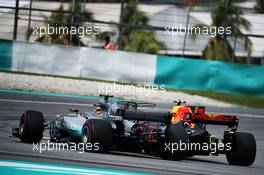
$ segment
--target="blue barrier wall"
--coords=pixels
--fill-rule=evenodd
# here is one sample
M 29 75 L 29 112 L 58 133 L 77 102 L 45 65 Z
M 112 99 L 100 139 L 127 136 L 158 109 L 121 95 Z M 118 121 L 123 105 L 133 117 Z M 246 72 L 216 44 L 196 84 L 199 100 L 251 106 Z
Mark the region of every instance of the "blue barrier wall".
M 12 64 L 12 41 L 4 40 L 0 40 L 0 69 L 5 70 L 11 70 Z
M 40 73 L 54 75 L 63 75 L 71 77 L 80 77 L 121 82 L 141 84 L 151 84 L 164 85 L 168 88 L 175 89 L 211 91 L 238 94 L 260 96 L 264 97 L 264 66 L 237 64 L 218 61 L 213 61 L 175 57 L 160 56 L 145 54 L 133 53 L 118 51 L 108 51 L 100 49 L 96 49 L 81 47 L 74 47 L 59 45 L 50 45 L 35 43 L 16 42 L 4 40 L 0 40 L 0 70 L 5 70 L 27 72 Z
M 182 58 L 162 56 L 158 56 L 157 63 L 156 71 L 155 84 L 160 85 L 165 85 L 169 88 L 175 89 L 196 90 L 202 90 L 238 94 L 261 96 L 264 96 L 264 67 L 260 66 L 229 63 L 217 61 L 198 60 Z

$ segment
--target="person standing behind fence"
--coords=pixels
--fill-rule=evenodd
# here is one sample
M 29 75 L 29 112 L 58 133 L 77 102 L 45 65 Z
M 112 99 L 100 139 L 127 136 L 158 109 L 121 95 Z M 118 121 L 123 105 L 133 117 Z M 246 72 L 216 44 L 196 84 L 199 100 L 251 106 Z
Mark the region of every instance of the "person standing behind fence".
M 105 42 L 104 49 L 109 50 L 116 50 L 116 47 L 114 43 L 112 42 L 111 41 L 109 36 L 106 36 L 105 38 Z

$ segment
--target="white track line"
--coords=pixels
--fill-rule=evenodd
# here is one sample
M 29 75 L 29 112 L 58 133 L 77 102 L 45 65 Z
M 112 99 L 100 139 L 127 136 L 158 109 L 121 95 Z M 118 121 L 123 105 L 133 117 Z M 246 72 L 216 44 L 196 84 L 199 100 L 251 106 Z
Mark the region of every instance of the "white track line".
M 82 106 L 91 107 L 94 105 L 92 104 L 88 104 L 72 103 L 56 102 L 40 101 L 34 101 L 24 100 L 20 100 L 4 99 L 0 99 L 1 102 L 6 102 L 21 103 L 26 103 L 41 104 L 48 104 L 61 105 L 76 106 Z

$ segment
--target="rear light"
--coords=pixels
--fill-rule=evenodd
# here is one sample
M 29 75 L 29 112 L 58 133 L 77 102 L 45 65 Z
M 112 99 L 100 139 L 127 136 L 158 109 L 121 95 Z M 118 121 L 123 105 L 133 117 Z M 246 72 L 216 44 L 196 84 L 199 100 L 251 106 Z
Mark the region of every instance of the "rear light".
M 191 120 L 192 116 L 192 114 L 190 113 L 185 113 L 184 118 L 186 120 Z

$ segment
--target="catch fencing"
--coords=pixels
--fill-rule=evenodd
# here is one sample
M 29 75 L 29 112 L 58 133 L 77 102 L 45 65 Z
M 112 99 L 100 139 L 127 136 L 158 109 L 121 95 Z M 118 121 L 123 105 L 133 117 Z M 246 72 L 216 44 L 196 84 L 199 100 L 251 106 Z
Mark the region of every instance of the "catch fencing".
M 197 35 L 197 39 L 193 40 L 188 34 L 179 34 L 172 36 L 166 34 L 165 27 L 175 27 L 179 30 L 179 26 L 186 27 L 192 27 L 200 24 L 207 25 L 211 25 L 211 13 L 217 6 L 216 1 L 200 0 L 181 0 L 169 1 L 163 0 L 157 1 L 145 0 L 135 0 L 138 10 L 142 11 L 148 19 L 148 24 L 137 24 L 137 16 L 134 16 L 135 20 L 128 22 L 124 22 L 125 8 L 129 0 L 107 0 L 113 3 L 96 3 L 105 1 L 101 1 L 93 0 L 64 0 L 60 1 L 52 0 L 0 0 L 0 38 L 14 40 L 23 41 L 36 42 L 37 37 L 31 35 L 29 31 L 34 27 L 46 26 L 51 14 L 69 14 L 71 19 L 67 24 L 75 26 L 76 16 L 80 15 L 83 16 L 92 14 L 93 19 L 80 21 L 78 25 L 87 26 L 93 25 L 99 27 L 102 33 L 106 32 L 112 36 L 112 40 L 119 46 L 122 33 L 127 30 L 135 30 L 154 31 L 157 40 L 161 42 L 159 54 L 186 57 L 201 57 L 203 50 L 210 39 L 210 35 Z M 263 28 L 264 26 L 263 15 L 256 12 L 253 7 L 246 7 L 241 3 L 239 6 L 242 10 L 246 19 L 252 24 L 250 31 L 243 31 L 243 35 L 249 37 L 253 45 L 250 57 L 245 50 L 243 41 L 236 35 L 225 36 L 225 39 L 228 40 L 233 50 L 231 61 L 236 62 L 238 61 L 255 64 L 264 64 L 264 52 L 262 46 L 264 42 Z M 103 46 L 103 37 L 91 37 L 85 40 L 85 46 L 95 48 Z M 223 15 L 226 16 L 233 10 L 232 0 L 228 0 L 221 6 Z M 81 3 L 82 9 L 80 10 L 73 8 L 75 3 Z M 62 3 L 64 9 L 58 9 Z M 57 20 L 52 22 L 60 23 L 61 21 Z

